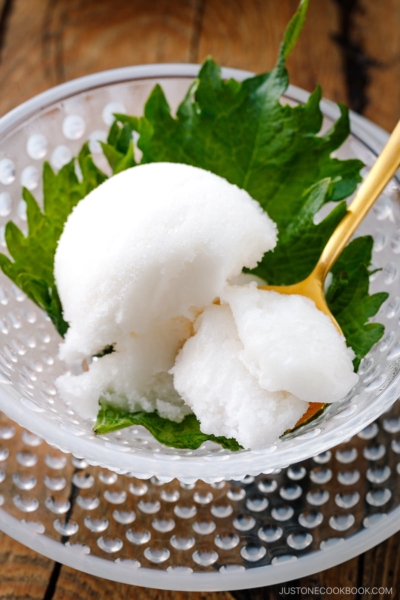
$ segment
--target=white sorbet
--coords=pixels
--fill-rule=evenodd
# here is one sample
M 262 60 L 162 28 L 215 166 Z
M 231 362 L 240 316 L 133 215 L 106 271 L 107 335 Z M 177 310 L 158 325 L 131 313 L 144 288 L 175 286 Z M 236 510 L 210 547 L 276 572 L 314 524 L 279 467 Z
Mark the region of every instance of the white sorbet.
M 358 382 L 358 377 L 354 372 L 352 361 L 354 354 L 346 345 L 345 337 L 339 333 L 328 316 L 317 309 L 313 301 L 300 295 L 285 295 L 258 289 L 254 282 L 246 286 L 227 286 L 221 295 L 221 300 L 230 305 L 243 348 L 239 358 L 249 371 L 258 381 L 262 388 L 271 392 L 285 390 L 305 401 L 331 403 L 341 400 L 353 387 Z
M 277 231 L 274 223 L 248 193 L 220 177 L 201 169 L 181 164 L 153 163 L 134 167 L 112 177 L 93 191 L 75 207 L 68 219 L 58 245 L 55 258 L 55 277 L 66 320 L 70 326 L 60 350 L 60 357 L 69 362 L 99 353 L 107 344 L 120 344 L 129 334 L 145 335 L 156 318 L 163 322 L 179 316 L 192 320 L 221 293 L 227 281 L 239 274 L 244 267 L 253 268 L 265 253 L 276 245 Z
M 285 430 L 292 428 L 307 409 L 307 403 L 284 391 L 272 392 L 262 389 L 256 377 L 252 375 L 240 359 L 244 349 L 243 343 L 239 340 L 236 324 L 229 306 L 219 306 L 213 305 L 205 310 L 195 323 L 196 334 L 187 341 L 178 356 L 173 370 L 175 387 L 196 415 L 201 423 L 201 430 L 205 433 L 234 438 L 245 448 L 256 449 L 276 441 Z
M 168 372 L 174 364 L 177 353 L 193 331 L 193 324 L 187 319 L 180 317 L 164 322 L 155 322 L 152 329 L 140 336 L 129 336 L 115 346 L 115 351 L 100 358 L 94 358 L 89 366 L 89 370 L 79 375 L 67 373 L 59 377 L 56 382 L 60 393 L 65 401 L 74 405 L 83 417 L 94 418 L 99 410 L 99 401 L 101 397 L 110 402 L 121 406 L 133 412 L 144 410 L 150 413 L 157 409 L 161 416 L 180 422 L 191 411 L 173 387 L 173 377 Z

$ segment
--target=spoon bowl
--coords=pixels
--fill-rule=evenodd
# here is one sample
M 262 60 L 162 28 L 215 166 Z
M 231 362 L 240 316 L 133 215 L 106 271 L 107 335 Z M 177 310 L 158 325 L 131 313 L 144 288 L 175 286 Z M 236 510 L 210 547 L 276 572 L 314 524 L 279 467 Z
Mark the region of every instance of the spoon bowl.
M 274 291 L 282 294 L 289 295 L 296 294 L 310 298 L 315 304 L 318 309 L 329 317 L 339 332 L 339 333 L 343 335 L 342 330 L 330 310 L 326 301 L 324 290 L 324 280 L 322 280 L 314 270 L 306 279 L 294 284 L 286 286 L 272 286 L 274 285 L 259 286 L 259 289 L 270 291 Z

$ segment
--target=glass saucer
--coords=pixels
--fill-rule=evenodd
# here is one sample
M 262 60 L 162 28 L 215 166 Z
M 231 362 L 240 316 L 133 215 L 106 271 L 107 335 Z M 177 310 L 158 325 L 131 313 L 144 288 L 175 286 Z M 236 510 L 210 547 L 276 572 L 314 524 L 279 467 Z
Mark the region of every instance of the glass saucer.
M 85 458 L 88 464 L 105 466 L 119 473 L 131 473 L 144 478 L 154 475 L 165 483 L 176 477 L 188 485 L 199 479 L 209 483 L 267 473 L 321 453 L 354 435 L 375 419 L 395 401 L 400 392 L 400 340 L 398 322 L 400 305 L 399 282 L 397 262 L 400 251 L 400 223 L 399 186 L 397 180 L 392 180 L 360 228 L 358 234 L 373 234 L 375 241 L 373 262 L 378 269 L 371 278 L 372 291 L 388 291 L 389 297 L 376 318 L 386 326 L 385 337 L 372 350 L 360 367 L 360 382 L 348 397 L 328 409 L 320 419 L 306 426 L 294 437 L 287 437 L 258 451 L 230 452 L 208 442 L 196 451 L 175 450 L 158 444 L 144 428 L 134 427 L 108 435 L 95 437 L 92 432 L 92 422 L 83 419 L 73 407 L 65 404 L 57 394 L 53 381 L 66 367 L 56 358 L 59 339 L 50 321 L 4 276 L 0 275 L 0 409 L 12 419 L 60 449 Z M 40 199 L 42 193 L 40 176 L 44 160 L 48 160 L 56 170 L 77 154 L 83 142 L 88 139 L 98 165 L 107 169 L 97 141 L 104 139 L 114 111 L 141 114 L 146 97 L 156 82 L 161 83 L 173 108 L 177 106 L 198 71 L 195 65 L 151 65 L 114 70 L 82 78 L 52 89 L 34 98 L 0 119 L 0 243 L 4 246 L 4 225 L 11 217 L 22 229 L 26 228 L 25 204 L 21 199 L 21 185 L 25 185 Z M 385 141 L 386 134 L 363 118 L 352 115 L 352 136 L 336 154 L 341 157 L 362 159 L 368 170 Z M 325 115 L 324 130 L 338 117 L 338 107 L 324 100 L 321 105 Z M 283 101 L 292 103 L 305 102 L 307 93 L 290 87 Z M 244 79 L 249 73 L 226 69 L 223 76 Z
M 241 481 L 220 481 L 209 485 L 202 482 L 187 484 L 174 480 L 165 484 L 155 477 L 144 480 L 88 465 L 87 461 L 66 455 L 17 425 L 0 413 L 0 529 L 15 539 L 51 559 L 93 575 L 139 586 L 188 591 L 230 590 L 276 584 L 315 573 L 350 559 L 395 533 L 400 527 L 400 402 L 396 402 L 392 409 L 348 441 L 315 457 L 267 475 L 243 477 Z

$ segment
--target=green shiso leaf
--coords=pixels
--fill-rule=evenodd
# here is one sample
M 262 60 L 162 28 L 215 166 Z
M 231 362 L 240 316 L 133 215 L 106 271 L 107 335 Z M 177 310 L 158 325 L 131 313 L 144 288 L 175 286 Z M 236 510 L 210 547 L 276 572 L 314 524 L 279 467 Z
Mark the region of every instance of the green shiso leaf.
M 309 0 L 301 0 L 299 4 L 298 8 L 295 14 L 289 23 L 286 29 L 284 34 L 284 38 L 281 47 L 281 53 L 284 59 L 288 58 L 295 45 L 303 27 L 306 18 L 309 2 Z
M 103 348 L 103 350 L 93 356 L 95 358 L 101 358 L 106 355 L 111 354 L 115 351 L 114 345 L 112 344 L 110 344 Z
M 205 441 L 211 441 L 219 444 L 223 447 L 232 451 L 237 451 L 243 448 L 235 440 L 222 437 L 218 437 L 202 433 L 200 429 L 200 424 L 194 414 L 187 415 L 180 424 L 159 416 L 157 412 L 150 413 L 142 411 L 133 413 L 125 410 L 115 405 L 108 404 L 104 400 L 100 400 L 100 409 L 98 414 L 96 423 L 93 429 L 96 434 L 106 434 L 127 427 L 134 425 L 142 425 L 150 432 L 157 441 L 167 446 L 184 449 L 198 449 Z
M 134 157 L 134 149 L 132 135 L 132 128 L 130 125 L 126 125 L 121 128 L 118 127 L 118 124 L 115 120 L 112 125 L 108 136 L 107 143 L 101 143 L 102 150 L 112 170 L 113 174 L 115 174 L 132 167 L 136 164 Z
M 4 273 L 19 287 L 24 291 L 29 298 L 48 314 L 61 336 L 65 335 L 68 325 L 63 318 L 61 304 L 56 287 L 53 272 L 55 251 L 65 223 L 74 206 L 91 191 L 107 178 L 95 165 L 90 154 L 88 144 L 85 144 L 78 156 L 78 164 L 83 177 L 80 182 L 76 173 L 76 159 L 63 166 L 56 175 L 46 161 L 43 171 L 43 212 L 33 195 L 24 187 L 23 196 L 27 206 L 27 214 L 28 232 L 26 236 L 12 221 L 7 223 L 5 233 L 6 246 L 12 259 L 0 253 L 0 266 Z
M 364 236 L 355 239 L 346 247 L 332 269 L 332 281 L 327 291 L 326 297 L 328 305 L 341 327 L 347 342 L 356 355 L 353 362 L 355 370 L 357 371 L 361 360 L 382 336 L 384 331 L 384 326 L 378 323 L 368 323 L 369 318 L 375 316 L 382 304 L 388 297 L 386 291 L 369 295 L 368 291 L 373 240 L 372 236 Z

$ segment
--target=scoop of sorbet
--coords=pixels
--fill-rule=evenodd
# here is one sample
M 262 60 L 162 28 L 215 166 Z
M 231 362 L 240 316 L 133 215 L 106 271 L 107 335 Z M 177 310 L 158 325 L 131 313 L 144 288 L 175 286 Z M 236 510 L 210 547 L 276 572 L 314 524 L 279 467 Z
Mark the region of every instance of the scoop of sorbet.
M 230 306 L 236 325 L 239 338 L 243 344 L 241 359 L 252 375 L 256 377 L 262 388 L 272 392 L 286 390 L 304 401 L 332 403 L 341 400 L 358 381 L 358 377 L 354 372 L 352 361 L 354 357 L 353 349 L 347 347 L 344 336 L 340 334 L 328 316 L 317 309 L 313 301 L 301 295 L 284 295 L 273 291 L 259 290 L 255 283 L 246 286 L 226 286 L 220 298 Z
M 288 429 L 292 428 L 307 409 L 307 402 L 333 402 L 341 400 L 357 382 L 358 376 L 354 373 L 352 362 L 353 354 L 329 318 L 317 309 L 312 301 L 302 296 L 290 296 L 257 289 L 256 283 L 242 286 L 227 286 L 221 296 L 222 305 L 208 307 L 194 323 L 195 335 L 186 342 L 179 354 L 172 370 L 175 388 L 200 420 L 204 432 L 234 438 L 245 447 L 255 449 L 274 441 Z
M 59 354 L 67 362 L 98 353 L 107 345 L 122 343 L 131 333 L 141 335 L 151 328 L 154 320 L 164 321 L 177 317 L 185 317 L 191 320 L 220 294 L 228 279 L 238 275 L 244 267 L 254 268 L 265 252 L 276 245 L 276 226 L 248 193 L 220 177 L 201 169 L 181 164 L 154 163 L 134 167 L 110 178 L 77 205 L 68 219 L 59 242 L 55 258 L 55 277 L 66 320 L 70 326 Z
M 213 305 L 205 310 L 195 323 L 196 334 L 186 342 L 177 358 L 173 370 L 175 387 L 199 419 L 204 433 L 236 439 L 243 447 L 254 449 L 275 441 L 286 429 L 292 428 L 307 409 L 307 403 L 286 392 L 269 392 L 261 387 L 256 377 L 251 374 L 242 361 L 243 345 L 238 336 L 237 328 L 230 307 Z

